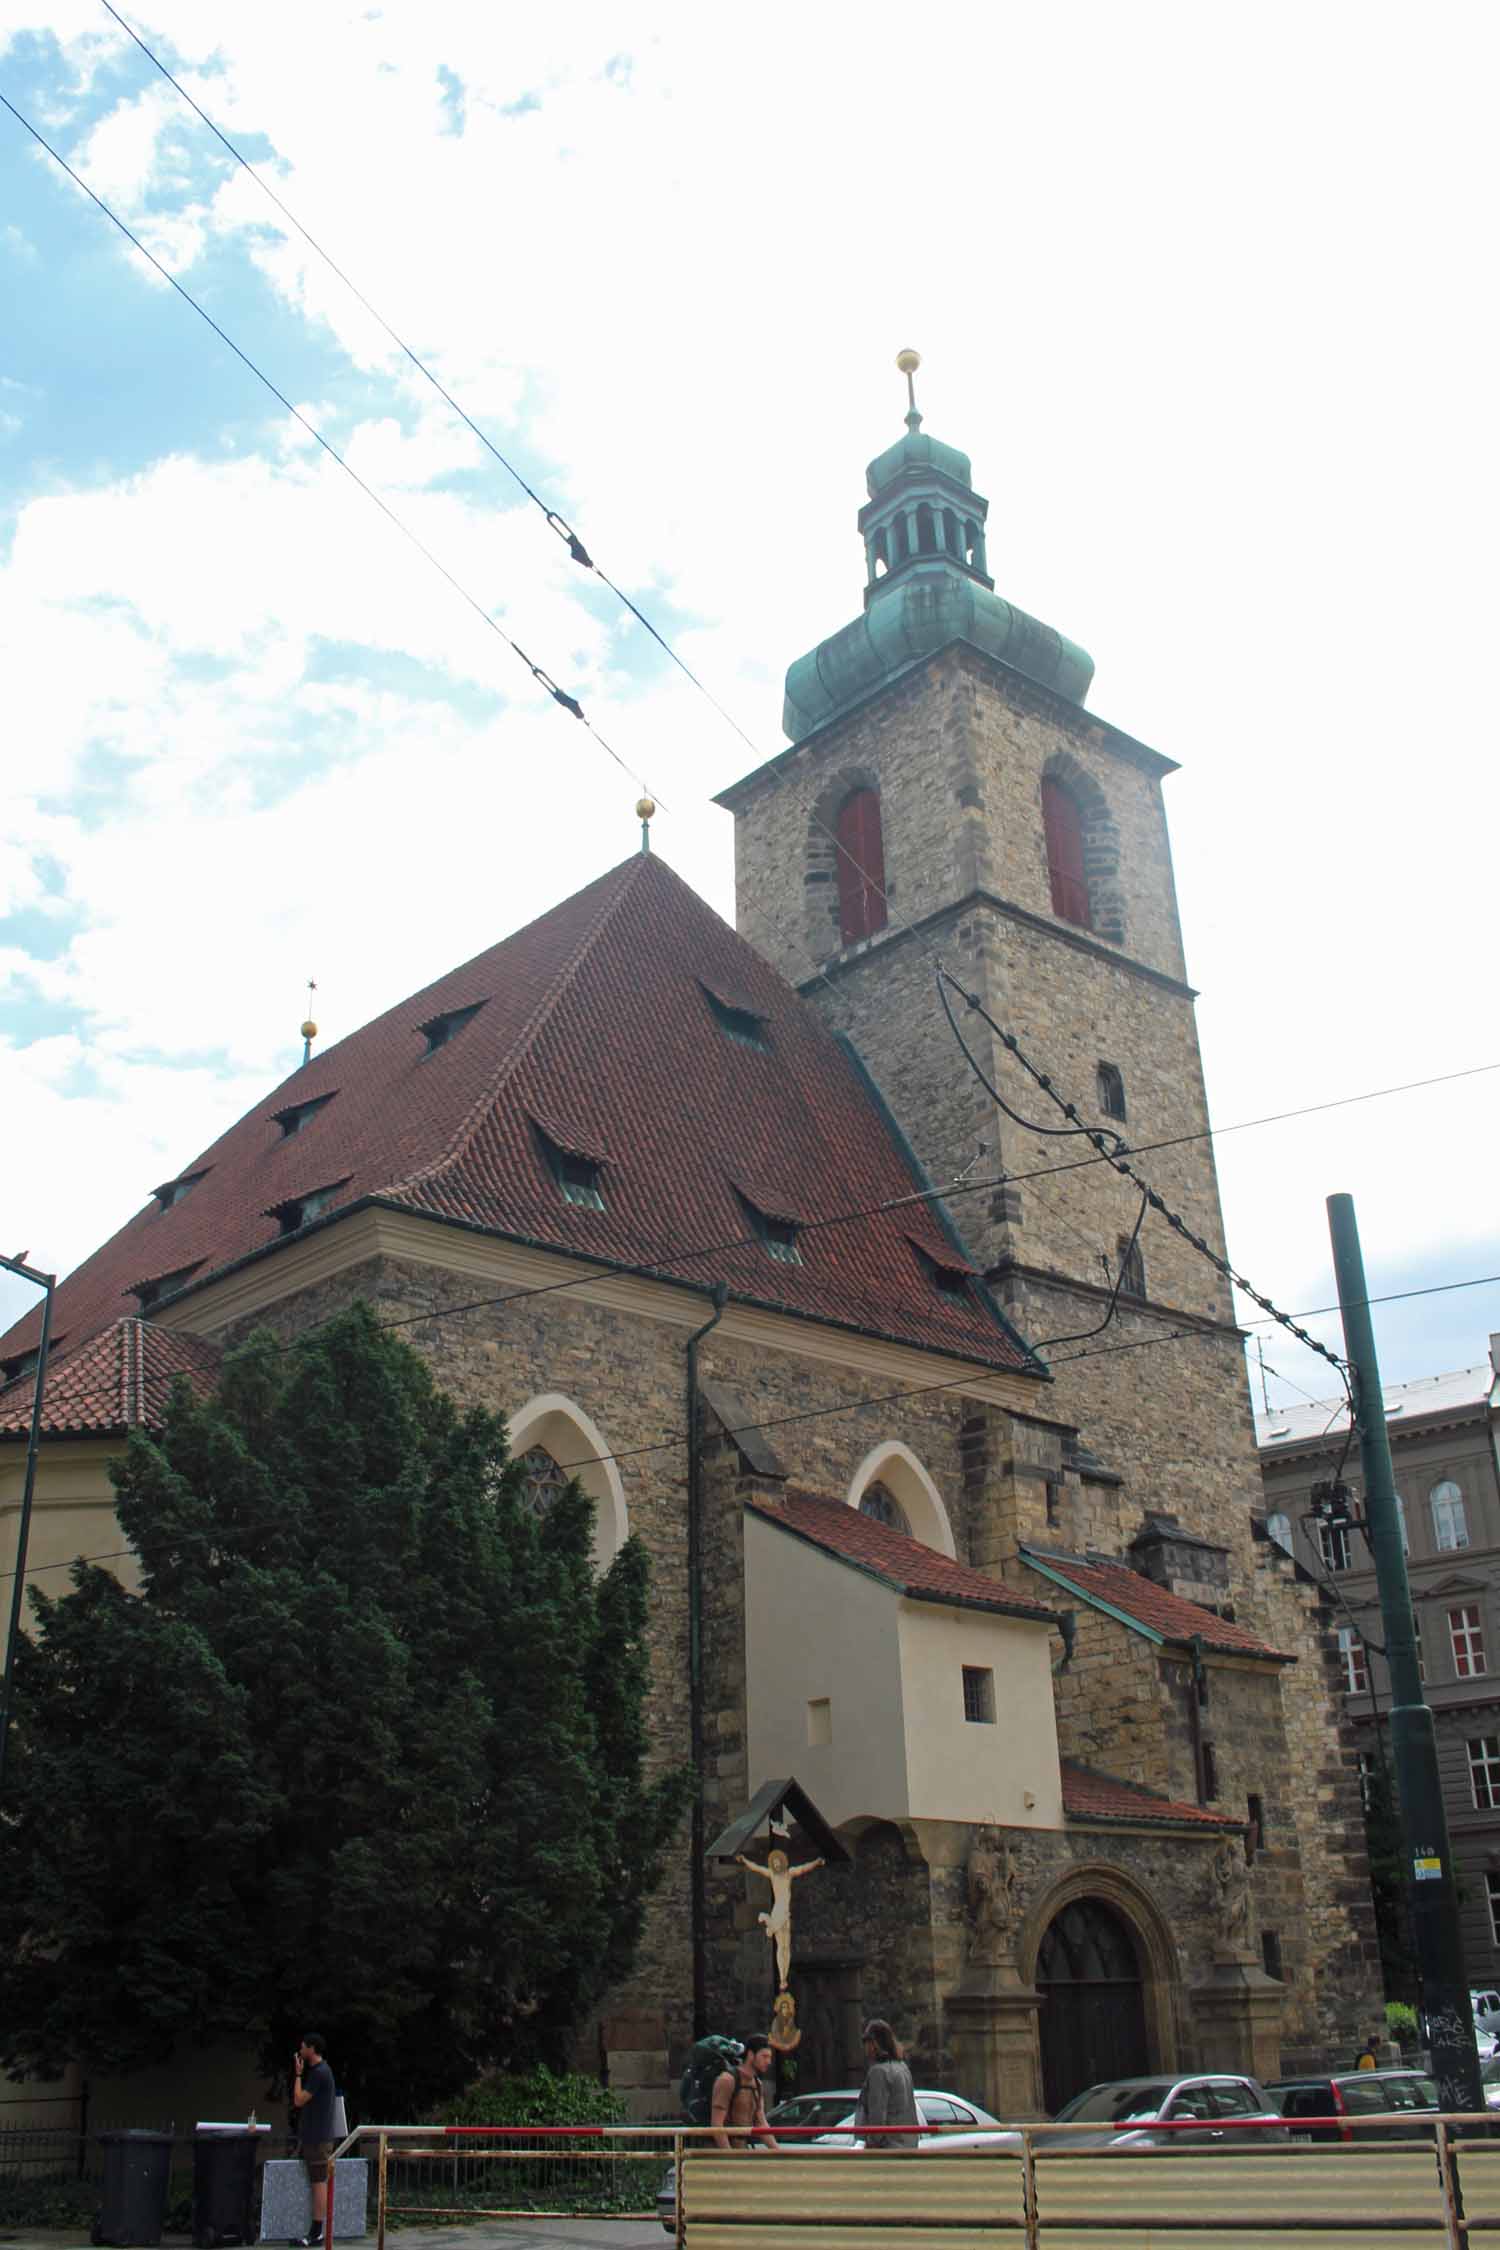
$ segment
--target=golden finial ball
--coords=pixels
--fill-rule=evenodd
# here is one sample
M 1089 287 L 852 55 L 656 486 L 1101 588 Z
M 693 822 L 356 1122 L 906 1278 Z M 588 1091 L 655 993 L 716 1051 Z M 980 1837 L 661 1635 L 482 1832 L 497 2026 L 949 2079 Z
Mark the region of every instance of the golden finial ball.
M 643 821 L 649 821 L 656 813 L 656 803 L 650 796 L 642 796 L 635 806 L 636 817 Z
M 921 365 L 921 354 L 915 350 L 908 348 L 898 352 L 895 363 L 899 371 L 907 375 L 914 374 Z
M 300 1032 L 304 1040 L 310 1040 L 317 1036 L 318 1026 L 313 1020 L 307 1019 L 301 1025 Z

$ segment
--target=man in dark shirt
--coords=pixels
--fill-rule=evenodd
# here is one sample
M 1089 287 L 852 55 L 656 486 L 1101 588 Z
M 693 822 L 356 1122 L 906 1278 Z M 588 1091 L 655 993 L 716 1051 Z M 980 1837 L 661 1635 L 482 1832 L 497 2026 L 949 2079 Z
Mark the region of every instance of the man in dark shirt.
M 331 2228 L 326 2227 L 328 2187 L 328 2160 L 334 2147 L 334 2109 L 336 2094 L 334 2075 L 324 2057 L 324 2041 L 319 2033 L 305 2033 L 294 2058 L 293 2102 L 298 2116 L 300 2155 L 308 2173 L 313 2223 L 303 2245 L 321 2244 L 332 2239 Z

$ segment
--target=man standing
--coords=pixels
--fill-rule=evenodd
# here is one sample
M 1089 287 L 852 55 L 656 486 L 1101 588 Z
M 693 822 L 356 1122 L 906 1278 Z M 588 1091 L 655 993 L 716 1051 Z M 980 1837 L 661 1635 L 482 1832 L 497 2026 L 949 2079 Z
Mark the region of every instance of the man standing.
M 336 2093 L 333 2073 L 326 2060 L 322 2035 L 311 2032 L 305 2034 L 294 2057 L 293 2101 L 299 2125 L 298 2151 L 308 2174 L 312 2218 L 309 2234 L 301 2240 L 304 2247 L 332 2241 L 332 2227 L 326 2224 L 328 2212 L 328 2162 L 334 2146 L 334 2117 Z
M 748 2153 L 756 2143 L 775 2149 L 779 2145 L 767 2124 L 763 2083 L 774 2065 L 774 2052 L 767 2034 L 757 2032 L 744 2039 L 745 2052 L 734 2069 L 723 2071 L 715 2082 L 711 2095 L 710 2122 L 717 2147 L 727 2152 Z

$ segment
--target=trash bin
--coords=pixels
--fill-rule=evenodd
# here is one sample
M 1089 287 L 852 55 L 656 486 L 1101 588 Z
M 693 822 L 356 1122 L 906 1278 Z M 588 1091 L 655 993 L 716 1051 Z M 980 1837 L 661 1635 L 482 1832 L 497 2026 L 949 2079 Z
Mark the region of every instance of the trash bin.
M 102 2194 L 90 2234 L 93 2244 L 157 2246 L 161 2242 L 169 2185 L 174 2137 L 171 2132 L 136 2127 L 101 2131 L 95 2136 L 103 2152 Z
M 258 2226 L 254 2205 L 257 2146 L 267 2126 L 199 2123 L 194 2135 L 191 2234 L 196 2250 L 216 2250 L 223 2244 L 251 2245 L 257 2240 Z

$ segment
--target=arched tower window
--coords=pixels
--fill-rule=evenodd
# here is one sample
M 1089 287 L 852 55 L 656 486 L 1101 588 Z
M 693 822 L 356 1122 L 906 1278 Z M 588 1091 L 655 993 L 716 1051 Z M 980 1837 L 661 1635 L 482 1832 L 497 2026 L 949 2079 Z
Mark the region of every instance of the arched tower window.
M 838 902 L 842 942 L 849 946 L 873 935 L 886 925 L 887 915 L 879 794 L 874 788 L 865 787 L 853 791 L 840 806 L 836 820 Z
M 1099 1061 L 1096 1074 L 1098 1105 L 1104 1117 L 1125 1122 L 1127 1115 L 1123 1076 L 1117 1065 L 1107 1061 Z
M 1053 911 L 1058 917 L 1086 929 L 1093 927 L 1084 859 L 1083 828 L 1078 805 L 1070 790 L 1049 774 L 1042 779 L 1041 791 L 1046 850 Z
M 937 545 L 933 511 L 928 503 L 922 503 L 917 510 L 917 548 L 919 553 L 934 553 Z

